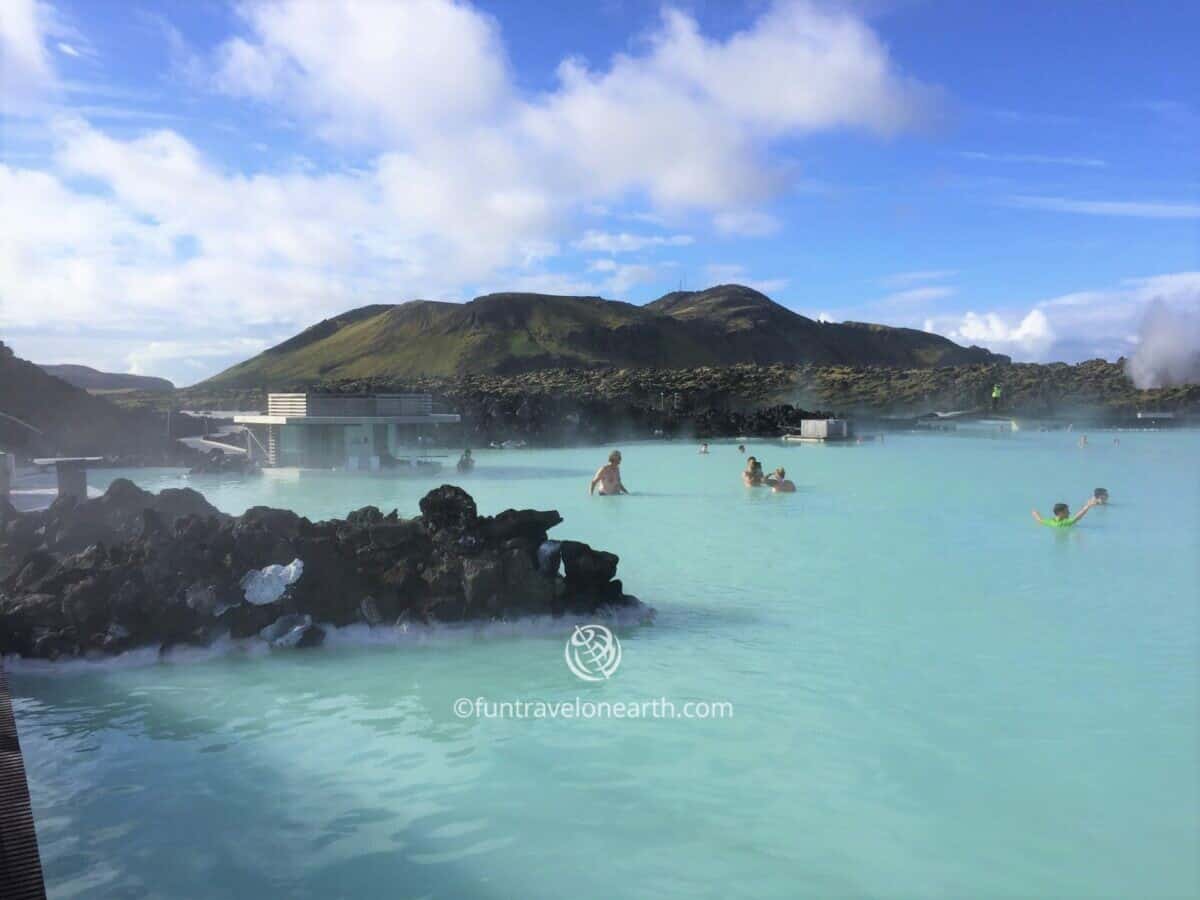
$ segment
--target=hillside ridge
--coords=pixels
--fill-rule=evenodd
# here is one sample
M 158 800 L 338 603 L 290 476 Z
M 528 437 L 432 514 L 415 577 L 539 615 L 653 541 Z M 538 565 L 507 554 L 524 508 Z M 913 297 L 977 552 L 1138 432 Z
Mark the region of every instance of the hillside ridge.
M 1008 362 L 1008 358 L 977 347 L 963 347 L 941 336 L 912 329 L 817 322 L 788 309 L 755 289 L 730 283 L 692 292 L 675 291 L 643 306 L 597 297 L 511 292 L 488 293 L 463 304 L 424 300 L 362 306 L 322 321 L 201 383 L 211 387 L 297 387 L 329 380 L 482 374 L 514 374 L 564 368 L 674 368 L 742 364 L 813 364 L 927 368 L 951 365 Z

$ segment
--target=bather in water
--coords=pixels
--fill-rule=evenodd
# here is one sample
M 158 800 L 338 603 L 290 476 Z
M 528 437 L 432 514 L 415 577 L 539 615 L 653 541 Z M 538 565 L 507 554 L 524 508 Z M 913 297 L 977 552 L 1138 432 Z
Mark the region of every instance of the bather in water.
M 608 495 L 629 494 L 621 479 L 620 468 L 622 456 L 619 450 L 614 450 L 609 455 L 608 462 L 597 471 L 590 484 L 589 494 L 594 494 L 598 485 L 602 496 Z
M 752 487 L 763 486 L 765 481 L 761 463 L 754 457 L 752 456 L 747 458 L 747 464 L 742 474 L 742 477 L 745 484 Z

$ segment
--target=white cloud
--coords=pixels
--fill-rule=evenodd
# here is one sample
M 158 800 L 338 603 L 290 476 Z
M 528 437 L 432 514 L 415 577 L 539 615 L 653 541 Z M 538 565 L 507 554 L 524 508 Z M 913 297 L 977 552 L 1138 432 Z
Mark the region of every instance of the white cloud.
M 715 214 L 712 222 L 719 233 L 734 236 L 760 237 L 771 235 L 779 230 L 781 224 L 773 216 L 758 211 L 748 210 L 731 210 Z
M 926 89 L 895 74 L 882 44 L 866 26 L 848 14 L 825 11 L 805 3 L 779 3 L 749 27 L 722 42 L 705 38 L 692 18 L 674 9 L 664 12 L 662 29 L 651 36 L 646 55 L 617 55 L 607 71 L 596 72 L 574 59 L 561 64 L 559 89 L 529 106 L 524 126 L 551 155 L 563 158 L 576 175 L 586 177 L 606 193 L 641 188 L 657 206 L 698 206 L 718 209 L 728 217 L 721 229 L 733 231 L 731 215 L 742 212 L 744 204 L 769 197 L 787 184 L 784 172 L 764 158 L 763 144 L 775 138 L 839 127 L 857 127 L 888 134 L 912 125 L 920 117 Z M 763 232 L 760 216 L 755 233 Z
M 575 248 L 585 252 L 598 252 L 614 254 L 639 251 L 647 248 L 667 246 L 675 247 L 691 245 L 695 241 L 692 236 L 684 234 L 664 236 L 642 235 L 626 233 L 612 233 L 595 230 L 587 230 L 583 237 L 572 244 Z
M 483 293 L 513 292 L 525 292 L 556 295 L 579 296 L 599 296 L 603 293 L 601 286 L 595 283 L 570 274 L 545 272 L 506 276 L 503 281 L 487 288 Z
M 1018 321 L 992 312 L 981 314 L 969 311 L 956 321 L 949 319 L 930 319 L 925 322 L 924 330 L 940 332 L 952 340 L 965 345 L 981 345 L 993 350 L 1027 357 L 1039 357 L 1053 344 L 1055 336 L 1048 319 L 1043 311 L 1036 309 L 1028 313 Z
M 784 278 L 774 278 L 772 279 L 753 279 L 747 282 L 747 286 L 752 288 L 765 295 L 770 295 L 786 288 L 790 284 L 790 279 Z
M 250 40 L 235 36 L 217 49 L 216 84 L 231 94 L 277 102 L 317 122 L 321 134 L 334 141 L 400 143 L 425 135 L 439 135 L 449 128 L 471 127 L 503 110 L 511 84 L 499 32 L 494 20 L 466 4 L 444 0 L 353 0 L 283 0 L 247 3 L 240 8 L 252 32 Z
M 599 258 L 588 262 L 585 270 L 596 278 L 560 272 L 507 273 L 498 281 L 487 288 L 484 293 L 519 291 L 570 296 L 600 296 L 621 301 L 632 288 L 664 279 L 676 267 L 676 263 L 670 261 L 658 263 L 622 263 L 610 258 Z
M 1200 272 L 1180 272 L 1155 276 L 1126 279 L 1114 288 L 1076 292 L 1055 297 L 1041 302 L 1038 306 L 1050 311 L 1054 316 L 1073 325 L 1103 328 L 1113 331 L 1120 329 L 1131 334 L 1136 328 L 1124 327 L 1139 318 L 1148 304 L 1156 299 L 1187 307 L 1200 304 Z
M 40 171 L 0 165 L 0 325 L 15 329 L 133 331 L 165 345 L 183 328 L 197 336 L 194 347 L 219 346 L 249 325 L 289 330 L 354 305 L 414 297 L 452 297 L 477 284 L 578 293 L 621 292 L 656 277 L 649 266 L 612 269 L 602 283 L 539 271 L 589 207 L 613 206 L 649 221 L 705 214 L 723 234 L 767 234 L 779 224 L 757 207 L 787 188 L 795 175 L 773 158 L 776 142 L 831 128 L 855 128 L 886 135 L 917 123 L 930 91 L 897 73 L 882 43 L 859 17 L 802 3 L 778 2 L 743 31 L 718 40 L 705 36 L 691 16 L 672 10 L 637 49 L 598 66 L 574 59 L 562 62 L 554 88 L 539 94 L 523 93 L 512 76 L 496 21 L 462 1 L 272 0 L 241 6 L 246 31 L 228 37 L 207 61 L 209 81 L 220 90 L 291 118 L 331 143 L 353 145 L 356 164 L 245 173 L 228 170 L 175 130 L 156 130 L 121 140 L 80 119 L 45 121 L 56 150 Z M 89 54 L 86 38 L 54 26 L 51 8 L 25 0 L 9 0 L 0 24 L 6 90 L 75 92 L 55 74 L 46 39 L 57 34 L 70 47 Z M 683 246 L 691 237 L 596 233 L 584 249 L 612 254 L 659 246 Z M 132 364 L 146 367 L 164 357 L 143 349 Z
M 55 87 L 55 76 L 45 44 L 51 9 L 36 0 L 5 0 L 3 12 L 0 16 L 0 86 L 2 86 L 5 112 L 11 114 L 27 112 L 29 106 Z
M 1191 105 L 1176 100 L 1162 99 L 1155 99 L 1132 104 L 1130 105 L 1150 112 L 1164 123 L 1174 128 L 1180 128 L 1186 131 L 1192 131 L 1200 126 L 1200 115 Z
M 711 285 L 735 283 L 750 287 L 766 295 L 783 289 L 790 283 L 788 278 L 756 279 L 751 277 L 744 266 L 737 264 L 710 264 L 705 267 L 705 273 Z
M 673 261 L 659 264 L 619 263 L 609 258 L 600 258 L 589 262 L 587 271 L 606 274 L 603 286 L 603 292 L 619 297 L 637 285 L 652 282 L 662 277 L 665 270 L 674 267 Z
M 164 363 L 172 363 L 177 360 L 187 360 L 192 366 L 203 365 L 202 361 L 212 358 L 228 360 L 241 360 L 265 350 L 269 343 L 263 339 L 241 338 L 218 340 L 164 340 L 145 343 L 128 352 L 125 357 L 126 371 L 131 374 L 153 374 L 164 370 Z
M 1113 288 L 1076 292 L 1043 300 L 1026 311 L 1002 310 L 926 319 L 924 329 L 938 332 L 958 342 L 977 343 L 1021 359 L 1039 361 L 1060 360 L 1069 361 L 1098 357 L 1113 358 L 1133 355 L 1148 332 L 1143 324 L 1153 306 L 1159 305 L 1170 311 L 1153 329 L 1157 347 L 1166 348 L 1151 355 L 1143 370 L 1180 368 L 1175 361 L 1183 357 L 1167 352 L 1181 343 L 1170 336 L 1170 329 L 1161 327 L 1162 322 L 1190 322 L 1200 315 L 1200 272 L 1182 272 L 1125 280 Z M 1195 334 L 1181 326 L 1177 336 Z
M 1010 205 L 1026 208 L 1100 216 L 1110 216 L 1161 219 L 1200 219 L 1200 205 L 1192 204 L 1131 201 L 1089 201 L 1049 196 L 1036 196 L 1020 195 L 1008 199 Z
M 988 117 L 1008 124 L 1027 125 L 1064 126 L 1073 126 L 1080 125 L 1083 120 L 1078 116 L 1059 113 L 1006 108 L 980 108 L 979 112 Z
M 866 306 L 867 310 L 885 311 L 889 308 L 908 306 L 913 307 L 954 296 L 958 293 L 957 288 L 944 283 L 958 274 L 956 269 L 928 269 L 899 272 L 880 279 L 880 283 L 894 290 L 890 293 Z
M 26 117 L 43 115 L 64 91 L 71 89 L 73 83 L 61 81 L 55 70 L 51 49 L 70 57 L 95 57 L 95 51 L 88 40 L 58 9 L 44 0 L 2 0 L 0 12 L 0 98 L 3 102 L 0 111 L 5 117 Z
M 747 272 L 744 266 L 737 264 L 710 264 L 705 267 L 706 277 L 714 284 L 736 282 L 747 277 Z
M 514 186 L 490 192 L 423 167 L 421 162 L 401 154 L 384 154 L 369 169 L 334 173 L 287 172 L 249 176 L 224 172 L 174 131 L 156 131 L 130 141 L 116 140 L 79 121 L 57 125 L 56 174 L 0 167 L 4 201 L 0 278 L 7 300 L 0 315 L 6 321 L 91 321 L 102 327 L 157 316 L 201 321 L 284 322 L 302 325 L 351 305 L 418 294 L 437 296 L 510 265 L 537 262 L 554 251 L 545 236 L 553 231 L 552 213 L 540 195 Z M 105 192 L 72 190 L 70 180 L 83 177 L 105 186 Z M 192 258 L 178 258 L 175 242 L 187 239 L 198 247 Z M 491 148 L 480 146 L 477 154 L 487 158 Z
M 0 188 L 5 214 L 0 217 L 0 322 L 6 328 L 89 328 L 103 332 L 119 330 L 227 332 L 256 323 L 281 323 L 293 328 L 348 307 L 395 298 L 397 291 L 447 290 L 455 277 L 441 268 L 447 260 L 460 260 L 467 268 L 477 247 L 459 255 L 454 247 L 432 246 L 420 222 L 404 218 L 384 201 L 386 190 L 379 171 L 350 175 L 283 174 L 248 177 L 220 172 L 174 132 L 157 132 L 131 142 L 116 141 L 77 122 L 61 128 L 56 174 L 0 167 Z M 72 190 L 67 181 L 78 176 L 107 186 L 103 193 Z
M 638 284 L 648 283 L 652 282 L 660 276 L 660 267 L 648 264 L 618 264 L 612 272 L 606 282 L 606 287 L 609 292 L 619 297 Z
M 152 328 L 153 336 L 144 328 L 96 332 L 86 328 L 61 327 L 5 330 L 4 340 L 18 356 L 41 364 L 68 363 L 88 365 L 103 371 L 155 375 L 168 378 L 179 386 L 190 384 L 207 376 L 215 370 L 232 365 L 289 336 L 292 332 L 287 328 L 264 332 L 267 337 L 251 337 L 235 334 L 221 336 L 181 329 Z
M 881 302 L 888 304 L 915 304 L 953 296 L 957 293 L 956 289 L 948 286 L 926 286 L 895 292 L 884 297 Z
M 702 207 L 741 217 L 762 234 L 764 219 L 744 204 L 769 197 L 787 185 L 787 177 L 765 154 L 770 140 L 839 127 L 855 127 L 890 135 L 917 122 L 930 91 L 896 73 L 881 42 L 860 19 L 800 2 L 778 2 L 749 27 L 723 41 L 706 38 L 690 15 L 668 9 L 641 54 L 617 54 L 606 69 L 594 69 L 578 58 L 562 61 L 555 90 L 523 98 L 513 83 L 495 22 L 467 5 L 446 0 L 335 2 L 331 0 L 281 0 L 252 4 L 245 11 L 251 34 L 226 41 L 217 52 L 216 85 L 231 93 L 280 103 L 312 119 L 324 137 L 394 148 L 398 142 L 416 157 L 462 172 L 473 157 L 468 148 L 477 141 L 503 146 L 525 166 L 520 175 L 547 193 L 567 190 L 582 202 L 642 191 L 658 207 Z M 502 169 L 493 180 L 517 173 Z
M 957 270 L 947 269 L 939 269 L 937 270 L 921 270 L 896 273 L 881 279 L 884 285 L 890 287 L 904 287 L 909 285 L 932 281 L 943 281 L 957 275 Z
M 1039 154 L 1001 153 L 992 153 L 973 151 L 962 151 L 959 155 L 964 158 L 975 160 L 1004 163 L 1022 163 L 1046 165 L 1058 165 L 1087 168 L 1103 168 L 1108 166 L 1106 160 L 1090 157 L 1045 155 Z

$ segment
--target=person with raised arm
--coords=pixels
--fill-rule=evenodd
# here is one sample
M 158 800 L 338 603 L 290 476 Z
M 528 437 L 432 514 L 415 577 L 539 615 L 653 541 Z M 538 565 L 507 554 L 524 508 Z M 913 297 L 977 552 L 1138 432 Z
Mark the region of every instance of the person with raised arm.
M 1072 527 L 1084 517 L 1091 508 L 1100 502 L 1094 496 L 1085 503 L 1080 511 L 1071 517 L 1068 505 L 1062 502 L 1056 503 L 1053 508 L 1053 518 L 1044 518 L 1036 509 L 1032 510 L 1033 519 L 1040 524 L 1055 528 L 1067 528 Z

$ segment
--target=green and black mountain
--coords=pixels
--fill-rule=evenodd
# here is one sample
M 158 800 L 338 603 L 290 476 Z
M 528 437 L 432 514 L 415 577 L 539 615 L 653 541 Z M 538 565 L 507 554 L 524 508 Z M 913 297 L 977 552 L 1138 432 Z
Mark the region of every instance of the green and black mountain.
M 489 294 L 463 304 L 417 300 L 399 304 L 366 306 L 320 322 L 274 347 L 207 380 L 205 387 L 293 386 L 350 379 L 390 379 L 478 374 L 513 374 L 560 368 L 680 368 L 748 363 L 775 363 L 926 368 L 977 363 L 1007 362 L 1007 358 L 977 347 L 964 348 L 941 336 L 915 330 L 860 323 L 821 323 L 797 314 L 747 286 L 723 285 L 696 292 L 673 292 L 643 307 L 599 298 L 516 293 Z
M 0 341 L 0 449 L 23 456 L 94 455 L 130 456 L 142 461 L 161 462 L 171 448 L 166 432 L 164 415 L 153 411 L 123 408 L 47 372 L 42 367 L 15 356 L 11 349 Z
M 174 391 L 173 383 L 164 378 L 131 374 L 104 372 L 84 365 L 68 364 L 43 364 L 39 367 L 49 374 L 87 391 L 98 393 L 113 391 L 137 390 L 142 391 Z

